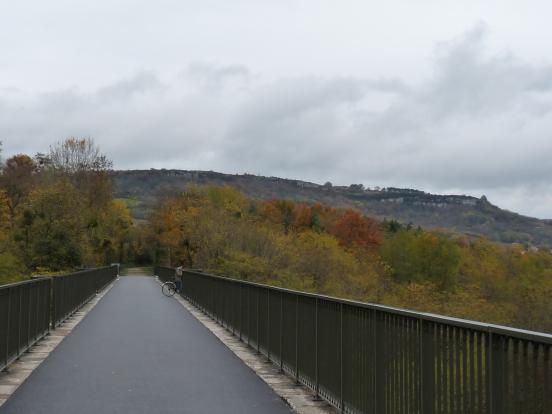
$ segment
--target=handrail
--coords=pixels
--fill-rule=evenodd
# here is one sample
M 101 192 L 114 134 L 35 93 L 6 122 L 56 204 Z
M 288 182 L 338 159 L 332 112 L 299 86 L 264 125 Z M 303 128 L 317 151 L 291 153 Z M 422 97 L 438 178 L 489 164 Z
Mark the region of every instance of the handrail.
M 97 268 L 87 269 L 64 275 L 57 276 L 53 278 L 53 300 L 52 323 L 55 328 L 57 326 L 76 311 L 109 283 L 117 277 L 118 273 L 118 265 L 113 265 Z
M 68 274 L 51 277 L 40 277 L 0 286 L 0 371 L 7 367 L 33 345 L 66 319 L 83 305 L 94 295 L 117 277 L 117 266 L 110 266 L 101 268 L 89 269 Z
M 20 281 L 10 283 L 6 284 L 1 284 L 0 286 L 0 290 L 8 288 L 11 288 L 27 284 L 31 284 L 41 280 L 48 279 L 50 279 L 50 277 L 44 276 L 39 276 L 37 277 L 33 277 L 33 279 L 31 279 Z
M 50 278 L 38 278 L 33 280 L 19 282 L 0 286 L 0 371 L 4 369 L 35 343 L 49 332 L 50 324 L 49 316 L 51 283 Z
M 183 274 L 183 296 L 301 383 L 312 389 L 315 394 L 346 413 L 418 412 L 424 413 L 505 413 L 509 412 L 552 413 L 552 335 L 421 312 L 303 292 L 208 274 L 200 271 L 186 270 Z
M 507 335 L 516 338 L 530 340 L 552 344 L 552 334 L 515 328 L 511 327 L 452 317 L 425 312 L 420 312 L 397 307 L 358 301 L 320 294 L 306 292 L 254 282 L 236 279 L 229 277 L 211 274 L 193 269 L 185 269 L 186 272 L 191 272 L 207 277 L 224 279 L 231 282 L 279 291 L 306 297 L 317 298 L 369 309 L 385 311 L 393 314 L 418 318 L 425 320 L 466 328 L 477 329 L 483 332 L 492 332 L 503 335 Z M 175 269 L 166 267 L 165 269 Z

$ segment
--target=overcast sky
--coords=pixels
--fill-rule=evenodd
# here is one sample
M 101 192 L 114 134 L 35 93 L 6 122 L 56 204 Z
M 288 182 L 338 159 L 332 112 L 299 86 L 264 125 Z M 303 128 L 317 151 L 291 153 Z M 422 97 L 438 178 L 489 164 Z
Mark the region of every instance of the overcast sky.
M 68 136 L 92 137 L 113 160 L 117 169 L 146 168 L 174 168 L 271 175 L 338 184 L 362 183 L 366 186 L 410 187 L 438 193 L 486 194 L 490 201 L 509 210 L 543 218 L 552 218 L 552 54 L 550 50 L 552 1 L 419 0 L 415 1 L 236 0 L 232 1 L 142 0 L 0 0 L 0 137 L 5 157 L 17 153 L 47 152 L 49 145 Z

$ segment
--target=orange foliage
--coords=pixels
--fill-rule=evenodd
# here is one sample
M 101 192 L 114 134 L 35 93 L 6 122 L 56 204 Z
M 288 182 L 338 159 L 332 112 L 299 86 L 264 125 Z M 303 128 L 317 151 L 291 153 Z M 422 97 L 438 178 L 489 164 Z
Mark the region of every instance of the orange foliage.
M 341 246 L 346 247 L 351 247 L 355 246 L 364 247 L 376 247 L 381 245 L 383 238 L 379 223 L 372 219 L 368 218 L 353 210 L 346 210 L 342 216 L 330 230 L 330 233 L 337 238 Z
M 262 203 L 262 214 L 271 221 L 278 224 L 283 224 L 287 228 L 291 225 L 294 206 L 294 202 L 287 200 L 271 200 Z
M 312 223 L 312 208 L 305 204 L 296 204 L 293 213 L 293 226 L 298 229 L 303 228 L 310 228 Z

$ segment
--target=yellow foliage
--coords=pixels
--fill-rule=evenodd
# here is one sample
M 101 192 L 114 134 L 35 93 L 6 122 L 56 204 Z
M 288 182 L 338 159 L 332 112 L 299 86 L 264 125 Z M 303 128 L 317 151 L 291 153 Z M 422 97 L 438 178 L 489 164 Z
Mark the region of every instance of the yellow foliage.
M 195 187 L 164 202 L 151 216 L 150 238 L 158 245 L 157 261 L 165 264 L 168 253 L 172 265 L 182 265 L 241 279 L 294 289 L 359 300 L 377 302 L 393 306 L 471 319 L 543 330 L 552 330 L 552 255 L 548 252 L 526 252 L 518 247 L 501 246 L 482 239 L 475 240 L 409 228 L 395 224 L 383 240 L 381 249 L 356 249 L 343 246 L 343 235 L 339 233 L 340 239 L 330 233 L 345 212 L 320 205 L 295 204 L 287 199 L 258 203 L 229 188 L 201 188 Z

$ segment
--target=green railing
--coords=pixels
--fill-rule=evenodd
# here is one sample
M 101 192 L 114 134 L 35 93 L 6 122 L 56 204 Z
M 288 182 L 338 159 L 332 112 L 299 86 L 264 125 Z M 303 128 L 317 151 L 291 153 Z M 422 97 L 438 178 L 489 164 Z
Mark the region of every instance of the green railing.
M 52 323 L 55 328 L 88 301 L 98 292 L 117 277 L 118 273 L 118 265 L 113 265 L 100 268 L 89 269 L 61 276 L 57 276 L 53 278 L 53 304 Z
M 0 371 L 4 369 L 40 339 L 49 333 L 50 329 L 57 326 L 89 300 L 94 295 L 117 277 L 117 266 L 97 268 L 51 278 L 43 277 L 17 283 L 9 284 L 0 286 Z
M 294 291 L 204 274 L 186 270 L 183 275 L 183 296 L 254 349 L 263 354 L 283 371 L 311 389 L 316 397 L 322 398 L 344 413 L 487 413 L 492 414 L 515 413 L 552 413 L 552 368 L 551 359 L 552 335 L 514 329 L 498 326 Z
M 49 332 L 50 324 L 50 306 L 51 282 L 49 278 L 39 278 L 31 280 L 0 286 L 0 371 L 5 368 L 40 339 Z

